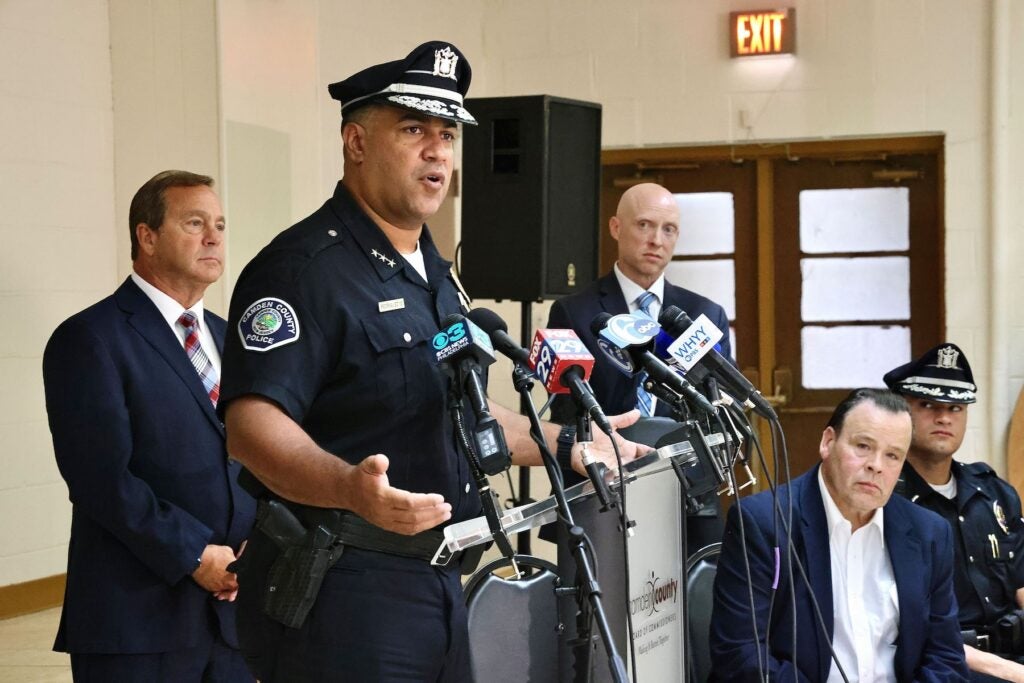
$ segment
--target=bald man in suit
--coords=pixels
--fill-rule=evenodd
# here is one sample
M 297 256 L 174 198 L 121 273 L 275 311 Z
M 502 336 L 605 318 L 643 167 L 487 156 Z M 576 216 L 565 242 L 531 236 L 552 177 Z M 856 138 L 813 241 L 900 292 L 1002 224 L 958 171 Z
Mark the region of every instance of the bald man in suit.
M 621 197 L 616 213 L 609 221 L 610 236 L 617 241 L 618 257 L 612 270 L 583 290 L 556 301 L 550 310 L 548 328 L 574 329 L 596 359 L 590 382 L 598 401 L 609 414 L 618 414 L 637 407 L 638 376 L 628 377 L 605 359 L 590 328 L 592 320 L 600 313 L 621 314 L 638 312 L 640 298 L 650 291 L 654 298 L 647 306 L 647 313 L 656 320 L 661 310 L 669 306 L 677 306 L 695 319 L 701 314 L 706 315 L 724 334 L 720 344 L 722 356 L 731 357 L 727 315 L 722 307 L 704 296 L 669 283 L 663 274 L 671 260 L 679 237 L 680 211 L 674 196 L 665 188 L 651 182 L 630 187 Z M 560 396 L 552 406 L 552 416 L 557 422 L 569 423 L 575 415 L 571 400 Z M 667 406 L 655 404 L 653 414 L 670 416 Z
M 596 360 L 589 381 L 599 403 L 608 414 L 617 414 L 640 408 L 641 415 L 672 416 L 669 407 L 648 395 L 646 407 L 638 394 L 641 374 L 629 376 L 615 367 L 598 347 L 590 324 L 598 314 L 607 313 L 613 315 L 642 311 L 655 319 L 664 308 L 675 305 L 694 319 L 704 313 L 724 334 L 719 346 L 723 356 L 731 357 L 728 316 L 722 306 L 699 294 L 668 282 L 663 272 L 671 261 L 680 233 L 680 209 L 673 194 L 659 184 L 643 183 L 627 189 L 622 195 L 615 214 L 609 221 L 610 236 L 617 241 L 617 260 L 611 271 L 581 291 L 558 300 L 551 307 L 547 328 L 574 329 Z M 720 540 L 723 528 L 716 495 L 705 496 L 705 508 L 688 520 L 688 547 L 692 551 Z M 558 395 L 552 403 L 551 414 L 553 421 L 568 425 L 574 424 L 576 409 L 569 395 Z M 568 471 L 566 485 L 580 480 Z M 545 530 L 542 537 L 549 538 L 550 531 Z

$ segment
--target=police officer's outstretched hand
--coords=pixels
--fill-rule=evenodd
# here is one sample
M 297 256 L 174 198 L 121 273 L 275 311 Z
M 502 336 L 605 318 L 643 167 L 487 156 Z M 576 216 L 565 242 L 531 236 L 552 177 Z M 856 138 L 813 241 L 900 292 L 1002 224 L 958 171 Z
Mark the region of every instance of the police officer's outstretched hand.
M 378 454 L 367 457 L 349 471 L 346 487 L 350 502 L 349 509 L 373 524 L 389 531 L 410 535 L 435 527 L 451 517 L 451 507 L 440 494 L 414 493 L 390 486 L 387 474 L 389 460 L 384 454 Z
M 589 447 L 592 455 L 609 468 L 615 470 L 618 466 L 614 450 L 611 441 L 607 435 L 595 428 L 593 432 L 593 443 Z M 613 433 L 623 464 L 643 455 L 653 449 L 648 446 L 629 441 L 619 435 L 617 431 Z M 635 423 L 640 418 L 640 412 L 635 409 L 625 413 L 607 417 L 615 431 L 627 427 Z M 582 448 L 581 444 L 577 443 L 572 448 L 572 468 L 578 473 L 586 476 L 586 471 L 581 460 Z

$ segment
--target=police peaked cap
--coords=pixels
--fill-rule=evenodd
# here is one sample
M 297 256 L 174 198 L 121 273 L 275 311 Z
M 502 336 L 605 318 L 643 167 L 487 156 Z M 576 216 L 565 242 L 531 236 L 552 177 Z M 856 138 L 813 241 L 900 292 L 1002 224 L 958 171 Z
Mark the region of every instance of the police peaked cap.
M 340 101 L 343 116 L 366 104 L 382 103 L 448 120 L 475 125 L 477 120 L 462 106 L 471 81 L 471 67 L 463 54 L 452 44 L 433 40 L 417 47 L 403 59 L 369 67 L 342 81 L 330 84 L 328 89 L 332 98 Z
M 943 343 L 933 348 L 917 359 L 894 369 L 884 375 L 883 380 L 892 391 L 906 396 L 931 400 L 936 402 L 947 403 L 968 404 L 976 402 L 976 387 L 970 366 L 961 349 L 952 343 Z

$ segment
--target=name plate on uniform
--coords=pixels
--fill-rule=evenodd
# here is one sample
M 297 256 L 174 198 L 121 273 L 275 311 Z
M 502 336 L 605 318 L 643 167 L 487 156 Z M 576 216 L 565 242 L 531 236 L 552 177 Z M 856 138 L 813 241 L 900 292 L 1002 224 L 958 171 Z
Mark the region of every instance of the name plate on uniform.
M 404 298 L 400 298 L 391 300 L 378 302 L 378 309 L 381 313 L 389 311 L 404 309 L 405 305 Z

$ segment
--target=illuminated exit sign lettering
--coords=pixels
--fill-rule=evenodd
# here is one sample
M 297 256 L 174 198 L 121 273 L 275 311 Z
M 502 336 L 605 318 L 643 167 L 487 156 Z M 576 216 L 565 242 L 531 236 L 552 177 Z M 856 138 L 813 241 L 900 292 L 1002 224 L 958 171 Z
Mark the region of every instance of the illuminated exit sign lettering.
M 775 10 L 761 10 L 730 13 L 731 57 L 739 57 L 794 53 L 796 27 L 795 16 L 796 12 L 794 8 Z

